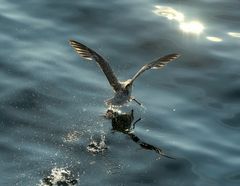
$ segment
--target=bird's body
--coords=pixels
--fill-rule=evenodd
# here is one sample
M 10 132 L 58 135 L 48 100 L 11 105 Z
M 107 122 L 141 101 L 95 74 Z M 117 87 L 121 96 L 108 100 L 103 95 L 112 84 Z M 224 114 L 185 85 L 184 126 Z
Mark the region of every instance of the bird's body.
M 159 69 L 163 67 L 169 62 L 174 60 L 178 58 L 180 55 L 175 53 L 167 55 L 157 59 L 150 63 L 144 65 L 132 78 L 125 81 L 118 81 L 117 77 L 116 77 L 107 61 L 102 57 L 94 51 L 86 46 L 76 41 L 72 40 L 69 41 L 71 45 L 76 51 L 80 56 L 88 60 L 95 60 L 102 70 L 107 78 L 115 93 L 114 97 L 105 101 L 105 103 L 109 106 L 118 106 L 118 107 L 123 105 L 130 101 L 134 100 L 139 104 L 140 104 L 135 98 L 131 96 L 132 90 L 132 86 L 135 79 L 145 71 L 149 69 Z
M 128 84 L 129 80 L 128 80 L 124 82 L 120 82 L 121 85 L 121 89 L 115 92 L 114 97 L 105 101 L 106 104 L 110 106 L 120 106 L 126 104 L 126 103 L 131 101 L 132 99 L 131 92 L 132 94 L 132 84 L 129 84 L 127 89 L 126 86 Z
M 106 104 L 110 106 L 119 106 L 123 105 L 128 102 L 131 101 L 131 96 L 129 95 L 131 95 L 128 90 L 121 90 L 117 92 L 116 92 L 113 98 L 111 98 L 105 101 Z

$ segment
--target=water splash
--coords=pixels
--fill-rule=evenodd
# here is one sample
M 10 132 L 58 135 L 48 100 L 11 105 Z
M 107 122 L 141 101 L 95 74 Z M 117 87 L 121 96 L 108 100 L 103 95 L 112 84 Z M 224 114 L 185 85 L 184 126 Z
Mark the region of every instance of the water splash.
M 80 132 L 76 131 L 72 131 L 68 133 L 67 134 L 64 138 L 63 136 L 63 142 L 67 143 L 71 142 L 75 142 L 79 140 L 79 139 L 82 134 Z
M 50 176 L 46 176 L 48 177 L 42 179 L 38 185 L 39 186 L 72 186 L 77 184 L 79 182 L 75 179 L 74 179 L 70 171 L 65 168 L 56 168 L 56 167 L 52 169 L 51 172 Z
M 105 142 L 105 136 L 103 135 L 101 135 L 101 137 L 100 141 L 98 141 L 94 140 L 91 136 L 91 141 L 89 145 L 87 147 L 88 152 L 90 152 L 94 154 L 98 153 L 103 152 L 107 149 L 108 149 L 108 148 Z

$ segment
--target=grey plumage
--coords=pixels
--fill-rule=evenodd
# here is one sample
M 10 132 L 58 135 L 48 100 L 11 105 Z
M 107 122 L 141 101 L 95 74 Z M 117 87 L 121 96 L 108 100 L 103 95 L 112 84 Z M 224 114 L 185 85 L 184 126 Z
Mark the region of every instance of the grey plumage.
M 95 60 L 102 70 L 107 78 L 110 84 L 113 88 L 116 92 L 117 91 L 121 88 L 121 86 L 115 75 L 107 61 L 101 56 L 94 51 L 89 48 L 86 46 L 76 41 L 72 40 L 70 40 L 70 43 L 71 45 L 76 51 L 80 56 L 88 60 L 92 60 L 95 59 Z
M 109 64 L 104 58 L 94 51 L 86 46 L 85 45 L 73 40 L 69 40 L 70 44 L 76 51 L 80 56 L 88 60 L 95 60 L 102 70 L 107 78 L 110 84 L 113 88 L 115 92 L 115 96 L 112 98 L 106 101 L 107 104 L 111 106 L 120 106 L 129 101 L 134 100 L 134 99 L 131 95 L 132 85 L 135 80 L 142 74 L 147 70 L 152 69 L 160 69 L 170 62 L 177 59 L 181 55 L 174 53 L 170 54 L 159 58 L 151 62 L 144 65 L 132 78 L 127 80 L 123 82 L 120 82 L 115 75 Z
M 170 54 L 159 58 L 149 63 L 144 65 L 131 79 L 131 83 L 132 82 L 145 71 L 149 69 L 158 69 L 162 68 L 167 64 L 172 61 L 176 59 L 181 56 L 179 54 L 173 53 L 174 54 Z

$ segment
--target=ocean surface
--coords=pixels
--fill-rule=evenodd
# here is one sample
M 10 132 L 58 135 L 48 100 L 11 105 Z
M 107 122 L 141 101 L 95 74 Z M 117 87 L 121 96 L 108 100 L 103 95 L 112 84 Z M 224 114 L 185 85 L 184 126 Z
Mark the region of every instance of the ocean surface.
M 236 186 L 240 185 L 240 30 L 240 0 L 194 0 L 190 1 L 176 0 L 169 1 L 165 0 L 114 0 L 39 0 L 1 0 L 0 9 L 0 139 L 0 186 L 70 185 L 133 186 L 157 185 L 168 186 Z M 132 101 L 124 108 L 127 112 L 134 109 L 134 120 L 141 118 L 131 133 L 145 143 L 161 149 L 173 159 L 162 156 L 153 150 L 145 149 L 125 133 L 113 131 L 111 121 L 103 117 L 107 109 L 104 100 L 111 98 L 114 94 L 104 75 L 95 62 L 82 59 L 69 44 L 68 39 L 74 39 L 92 48 L 107 59 L 120 80 L 125 80 L 131 77 L 147 62 L 170 53 L 179 53 L 182 57 L 159 70 L 149 70 L 137 79 L 134 85 L 133 94 L 145 107 L 141 107 Z

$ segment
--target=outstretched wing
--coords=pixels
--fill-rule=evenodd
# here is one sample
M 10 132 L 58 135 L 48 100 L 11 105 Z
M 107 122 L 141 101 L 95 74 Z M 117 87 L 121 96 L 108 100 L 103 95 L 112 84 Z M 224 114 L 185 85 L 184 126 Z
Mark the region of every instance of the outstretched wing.
M 102 57 L 94 51 L 86 46 L 78 42 L 73 40 L 69 40 L 70 44 L 76 51 L 80 56 L 88 60 L 92 60 L 94 59 L 100 67 L 104 73 L 108 80 L 110 84 L 116 92 L 117 91 L 121 88 L 121 86 L 119 82 L 116 77 L 107 61 Z
M 178 59 L 176 58 L 180 57 L 180 54 L 172 53 L 174 54 L 170 54 L 162 57 L 156 60 L 154 60 L 154 61 L 144 65 L 133 77 L 131 80 L 131 83 L 133 83 L 133 81 L 145 71 L 149 69 L 160 69 L 162 68 L 167 64 L 172 61 Z

